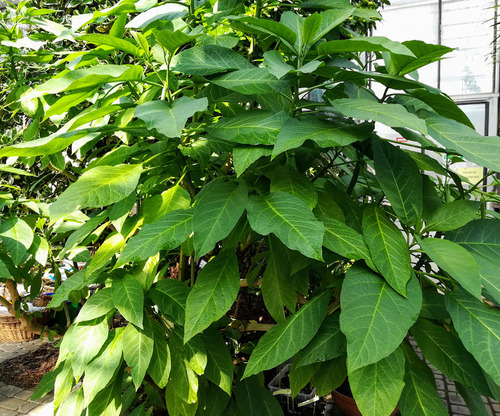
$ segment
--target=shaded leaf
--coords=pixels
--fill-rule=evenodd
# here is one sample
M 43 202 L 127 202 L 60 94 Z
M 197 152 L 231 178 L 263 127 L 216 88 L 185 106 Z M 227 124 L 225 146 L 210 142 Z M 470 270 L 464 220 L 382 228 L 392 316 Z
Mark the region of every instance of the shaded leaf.
M 187 285 L 180 281 L 172 279 L 163 279 L 153 285 L 147 294 L 158 307 L 161 313 L 173 318 L 175 322 L 183 325 L 185 315 L 186 301 L 190 290 Z
M 9 253 L 14 265 L 17 265 L 26 254 L 32 243 L 34 238 L 33 232 L 29 225 L 22 219 L 17 217 L 12 217 L 4 221 L 0 226 L 0 238 Z

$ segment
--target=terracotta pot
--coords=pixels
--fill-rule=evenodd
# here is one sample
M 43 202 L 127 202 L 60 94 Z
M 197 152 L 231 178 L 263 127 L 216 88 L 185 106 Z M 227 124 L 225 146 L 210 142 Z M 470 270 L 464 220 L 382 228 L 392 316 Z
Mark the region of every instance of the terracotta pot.
M 362 416 L 361 412 L 358 409 L 356 403 L 354 399 L 338 392 L 333 390 L 332 396 L 336 404 L 341 411 L 347 416 Z M 399 411 L 397 406 L 396 409 L 390 414 L 393 416 Z

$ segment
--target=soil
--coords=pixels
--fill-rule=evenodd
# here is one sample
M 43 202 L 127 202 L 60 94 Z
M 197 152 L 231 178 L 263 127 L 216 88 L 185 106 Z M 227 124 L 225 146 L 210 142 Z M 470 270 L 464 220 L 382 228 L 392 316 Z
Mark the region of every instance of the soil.
M 36 350 L 0 363 L 0 380 L 9 385 L 13 385 L 25 389 L 34 389 L 40 381 L 43 376 L 54 368 L 58 357 L 59 350 L 49 343 L 46 343 Z

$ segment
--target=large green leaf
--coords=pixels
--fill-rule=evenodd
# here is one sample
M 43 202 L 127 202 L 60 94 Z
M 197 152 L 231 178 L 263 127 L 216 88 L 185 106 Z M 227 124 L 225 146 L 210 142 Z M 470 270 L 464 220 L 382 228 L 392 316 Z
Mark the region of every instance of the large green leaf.
M 17 217 L 12 217 L 4 221 L 0 226 L 0 236 L 1 240 L 8 251 L 14 264 L 17 265 L 25 255 L 33 242 L 34 236 L 33 232 L 29 225 L 22 219 Z
M 397 147 L 383 140 L 373 140 L 374 162 L 376 173 L 376 178 L 387 197 L 398 218 L 404 223 L 408 225 L 414 225 L 416 221 L 422 217 L 423 199 L 422 182 L 422 178 L 418 167 L 414 160 L 406 153 Z
M 238 293 L 239 287 L 239 274 L 238 261 L 234 252 L 230 250 L 226 250 L 219 254 L 202 269 L 197 278 L 196 283 L 187 297 L 184 340 L 189 341 L 193 336 L 207 328 L 210 324 L 223 316 L 229 309 L 234 302 Z
M 306 256 L 316 259 L 322 260 L 322 246 L 324 230 L 323 224 L 317 220 L 309 208 L 301 199 L 289 194 L 282 192 L 274 192 L 265 197 L 254 196 L 249 198 L 247 207 L 248 215 L 248 219 L 253 230 L 263 235 L 273 233 L 289 248 L 293 250 L 297 250 Z
M 404 55 L 411 57 L 415 57 L 414 53 L 409 48 L 398 42 L 392 41 L 384 37 L 378 36 L 374 36 L 372 37 L 366 37 L 343 40 L 336 40 L 325 42 L 318 47 L 319 53 L 323 55 L 332 55 L 347 52 L 392 52 L 393 54 Z
M 172 279 L 163 279 L 153 285 L 147 294 L 159 308 L 160 312 L 174 319 L 174 322 L 183 325 L 185 316 L 186 301 L 190 290 L 187 285 L 180 281 Z
M 428 126 L 429 135 L 442 145 L 449 149 L 457 151 L 461 154 L 469 161 L 496 171 L 500 171 L 500 161 L 496 158 L 492 158 L 491 155 L 500 153 L 500 138 L 496 136 L 488 137 L 484 137 L 471 128 L 458 122 L 424 110 L 421 110 L 420 114 L 425 120 Z
M 398 347 L 410 328 L 416 320 L 420 311 L 422 300 L 422 293 L 417 279 L 413 276 L 408 283 L 407 290 L 407 298 L 403 297 L 396 292 L 378 275 L 366 268 L 355 264 L 347 273 L 342 288 L 340 324 L 342 332 L 347 336 L 348 368 L 350 372 L 370 364 L 375 363 L 390 354 Z
M 446 300 L 446 305 L 457 331 L 463 344 L 478 362 L 486 373 L 490 375 L 495 383 L 500 385 L 500 311 L 497 310 L 465 293 L 456 290 L 452 293 L 447 293 Z
M 82 174 L 77 181 L 71 184 L 57 199 L 49 208 L 50 212 L 51 221 L 54 222 L 70 214 L 79 209 L 86 208 L 93 208 L 106 206 L 121 200 L 133 192 L 136 188 L 141 174 L 143 170 L 141 164 L 133 165 L 101 166 L 89 170 Z
M 346 352 L 346 339 L 340 328 L 339 317 L 339 313 L 335 313 L 327 316 L 324 320 L 315 336 L 312 339 L 294 358 L 294 365 L 297 367 L 301 367 L 312 364 L 326 361 L 340 356 Z
M 433 212 L 429 218 L 426 225 L 426 230 L 443 231 L 450 231 L 461 227 L 465 225 L 476 217 L 480 204 L 478 201 L 455 200 L 440 207 Z
M 403 389 L 399 403 L 401 413 L 406 416 L 447 416 L 448 413 L 436 389 L 436 385 L 433 373 L 423 360 L 420 360 L 410 346 L 403 344 L 407 363 L 407 367 L 406 374 L 404 379 L 405 385 Z
M 140 329 L 131 323 L 129 323 L 123 332 L 123 355 L 127 363 L 130 367 L 132 377 L 136 390 L 139 388 L 150 364 L 151 358 L 153 354 L 154 344 L 153 335 L 151 325 L 148 321 L 145 321 L 144 329 Z
M 402 76 L 416 70 L 433 62 L 440 60 L 443 55 L 452 51 L 454 49 L 441 45 L 437 45 L 429 44 L 419 40 L 403 41 L 402 44 L 410 50 L 414 55 L 414 57 L 397 54 L 391 54 L 389 69 L 391 74 L 394 74 Z
M 346 258 L 357 260 L 362 259 L 370 259 L 370 254 L 362 235 L 345 224 L 332 218 L 323 216 L 321 219 L 325 227 L 325 232 L 323 244 L 326 248 Z
M 112 291 L 113 303 L 123 317 L 142 329 L 143 325 L 144 294 L 141 284 L 132 276 L 127 274 L 122 278 L 114 278 L 112 284 Z
M 120 65 L 112 65 L 102 64 L 94 67 L 80 69 L 70 70 L 50 79 L 44 83 L 35 87 L 33 91 L 26 95 L 30 98 L 40 97 L 46 94 L 56 94 L 65 91 L 69 91 L 99 86 L 107 83 L 114 82 L 141 81 L 143 76 L 143 70 L 142 66 L 136 65 L 132 66 Z
M 289 88 L 288 82 L 282 79 L 278 79 L 269 72 L 267 68 L 253 68 L 249 69 L 244 69 L 232 72 L 221 76 L 213 80 L 212 83 L 221 87 L 247 95 L 277 93 L 282 92 Z
M 480 268 L 472 255 L 464 248 L 459 245 L 448 240 L 433 238 L 417 239 L 421 247 L 431 259 L 434 262 L 442 269 L 448 273 L 462 285 L 462 287 L 478 299 L 481 300 L 481 278 L 479 274 Z
M 372 127 L 366 124 L 359 125 L 355 124 L 349 124 L 338 121 L 328 121 L 313 117 L 307 117 L 302 120 L 292 119 L 288 120 L 284 125 L 278 135 L 276 141 L 273 151 L 273 158 L 285 151 L 299 147 L 307 140 L 315 142 L 319 147 L 324 148 L 342 146 L 346 146 L 354 142 L 366 139 L 370 134 Z
M 122 346 L 122 340 L 123 328 L 117 328 L 110 332 L 108 339 L 99 355 L 88 364 L 85 369 L 85 376 L 83 382 L 83 389 L 86 406 L 90 403 L 100 391 L 104 389 L 112 379 L 116 371 L 120 366 L 122 362 L 123 347 Z
M 203 111 L 208 107 L 208 100 L 205 98 L 196 99 L 188 97 L 182 97 L 175 100 L 171 103 L 161 100 L 148 101 L 148 102 L 138 105 L 135 110 L 134 115 L 145 122 L 148 129 L 154 129 L 169 138 L 180 137 L 183 129 L 188 119 L 193 116 L 196 112 Z
M 288 317 L 286 321 L 278 324 L 273 327 L 262 337 L 251 355 L 243 376 L 245 378 L 276 366 L 282 363 L 294 355 L 307 345 L 317 332 L 325 316 L 326 309 L 330 298 L 330 291 L 326 291 L 312 299 L 296 313 Z
M 482 259 L 490 263 L 496 267 L 500 267 L 500 221 L 494 220 L 481 219 L 469 222 L 464 226 L 456 230 L 450 232 L 445 235 L 447 239 L 459 244 L 465 248 L 479 261 Z
M 85 303 L 85 304 L 80 311 L 75 321 L 76 322 L 82 322 L 91 320 L 102 317 L 112 310 L 114 309 L 113 292 L 111 288 L 103 288 L 91 296 L 89 298 Z
M 154 222 L 171 211 L 178 210 L 185 210 L 189 208 L 191 203 L 191 199 L 188 192 L 178 184 L 177 184 L 160 194 L 144 200 L 143 203 L 144 223 L 146 224 Z
M 247 111 L 240 114 L 235 117 L 225 118 L 215 124 L 210 125 L 206 127 L 207 131 L 212 135 L 218 138 L 238 143 L 253 145 L 265 145 L 274 144 L 277 136 L 285 122 L 289 119 L 288 115 L 282 111 L 274 113 L 258 110 Z
M 366 98 L 342 98 L 342 99 L 331 100 L 331 104 L 341 113 L 345 116 L 354 118 L 360 120 L 371 120 L 376 121 L 391 127 L 402 127 L 409 128 L 425 135 L 427 134 L 427 129 L 425 121 L 413 114 L 407 111 L 406 108 L 399 104 L 386 104 Z
M 203 76 L 210 75 L 230 70 L 240 70 L 253 68 L 253 65 L 241 55 L 229 49 L 220 46 L 212 45 L 199 45 L 188 49 L 180 53 L 173 58 L 171 64 L 174 71 L 182 72 L 187 75 L 196 75 Z
M 82 35 L 76 39 L 97 45 L 103 45 L 110 46 L 114 48 L 125 52 L 138 57 L 142 56 L 142 51 L 130 41 L 128 39 L 124 39 L 113 36 L 95 33 L 90 34 Z
M 278 322 L 285 322 L 285 315 L 284 306 L 292 313 L 295 311 L 297 301 L 294 286 L 291 281 L 291 260 L 287 248 L 277 239 L 273 236 L 269 236 L 269 254 L 267 260 L 266 268 L 263 276 L 261 286 L 263 299 L 267 309 L 273 318 Z
M 245 182 L 237 183 L 233 181 L 227 181 L 220 179 L 211 182 L 201 191 L 197 198 L 193 216 L 194 242 L 194 246 L 197 257 L 201 257 L 214 248 L 215 244 L 229 235 L 243 213 L 246 205 L 248 192 L 247 187 Z
M 105 317 L 92 321 L 77 325 L 73 324 L 66 333 L 60 346 L 59 361 L 65 359 L 70 355 L 70 365 L 75 379 L 79 379 L 83 373 L 86 366 L 99 352 L 107 339 L 109 334 L 109 329 Z
M 491 395 L 490 390 L 480 367 L 472 355 L 467 351 L 458 337 L 448 330 L 425 319 L 419 319 L 411 329 L 411 332 L 418 344 L 418 346 L 428 361 L 448 377 L 463 384 L 469 388 L 480 392 L 486 395 Z
M 242 416 L 283 416 L 283 411 L 280 405 L 268 389 L 263 387 L 260 383 L 258 377 L 252 377 L 241 381 L 237 384 L 234 392 L 239 412 Z
M 154 222 L 147 224 L 140 230 L 138 234 L 130 239 L 122 253 L 121 253 L 116 265 L 118 267 L 131 261 L 145 260 L 150 257 L 153 256 L 163 249 L 170 250 L 180 245 L 192 233 L 192 228 L 193 210 L 176 210 L 168 213 Z
M 387 357 L 377 362 L 356 370 L 349 373 L 349 383 L 357 406 L 361 413 L 365 415 L 382 416 L 390 415 L 396 407 L 403 388 L 405 384 L 403 380 L 405 373 L 405 358 L 402 349 L 398 348 Z
M 165 387 L 169 379 L 171 368 L 170 350 L 166 340 L 163 326 L 153 321 L 152 324 L 154 343 L 152 357 L 147 371 L 158 387 L 163 388 Z
M 303 28 L 304 32 L 304 44 L 312 46 L 319 40 L 329 32 L 350 17 L 356 9 L 354 7 L 344 6 L 346 7 L 334 8 L 323 12 L 319 14 L 319 22 L 312 25 L 308 22 L 308 18 L 305 19 Z M 313 26 L 315 30 L 308 29 Z
M 226 345 L 224 340 L 217 330 L 209 328 L 200 336 L 206 348 L 207 356 L 207 365 L 205 371 L 205 377 L 217 386 L 229 396 L 231 396 L 233 377 L 233 363 L 232 358 Z
M 365 241 L 370 251 L 372 260 L 377 268 L 387 281 L 395 290 L 403 295 L 406 293 L 406 284 L 411 275 L 411 262 L 410 255 L 407 244 L 400 230 L 390 221 L 382 210 L 373 205 L 365 208 L 363 215 L 363 233 Z
M 268 176 L 271 180 L 270 189 L 271 192 L 284 192 L 295 196 L 301 199 L 312 209 L 315 207 L 318 201 L 318 194 L 311 180 L 297 170 L 285 165 L 286 166 L 281 166 L 273 170 Z

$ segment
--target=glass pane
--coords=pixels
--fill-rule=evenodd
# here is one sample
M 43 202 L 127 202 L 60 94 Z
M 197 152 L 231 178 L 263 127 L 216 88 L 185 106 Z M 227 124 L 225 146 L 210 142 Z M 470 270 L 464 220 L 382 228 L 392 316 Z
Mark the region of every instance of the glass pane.
M 492 92 L 494 71 L 493 64 L 492 49 L 493 33 L 492 20 L 494 16 L 493 0 L 444 0 L 443 4 L 442 31 L 442 44 L 457 49 L 441 62 L 441 89 L 449 94 L 468 94 Z
M 475 103 L 473 104 L 459 104 L 459 106 L 469 118 L 473 124 L 477 132 L 483 135 L 487 135 L 486 126 L 486 103 Z

